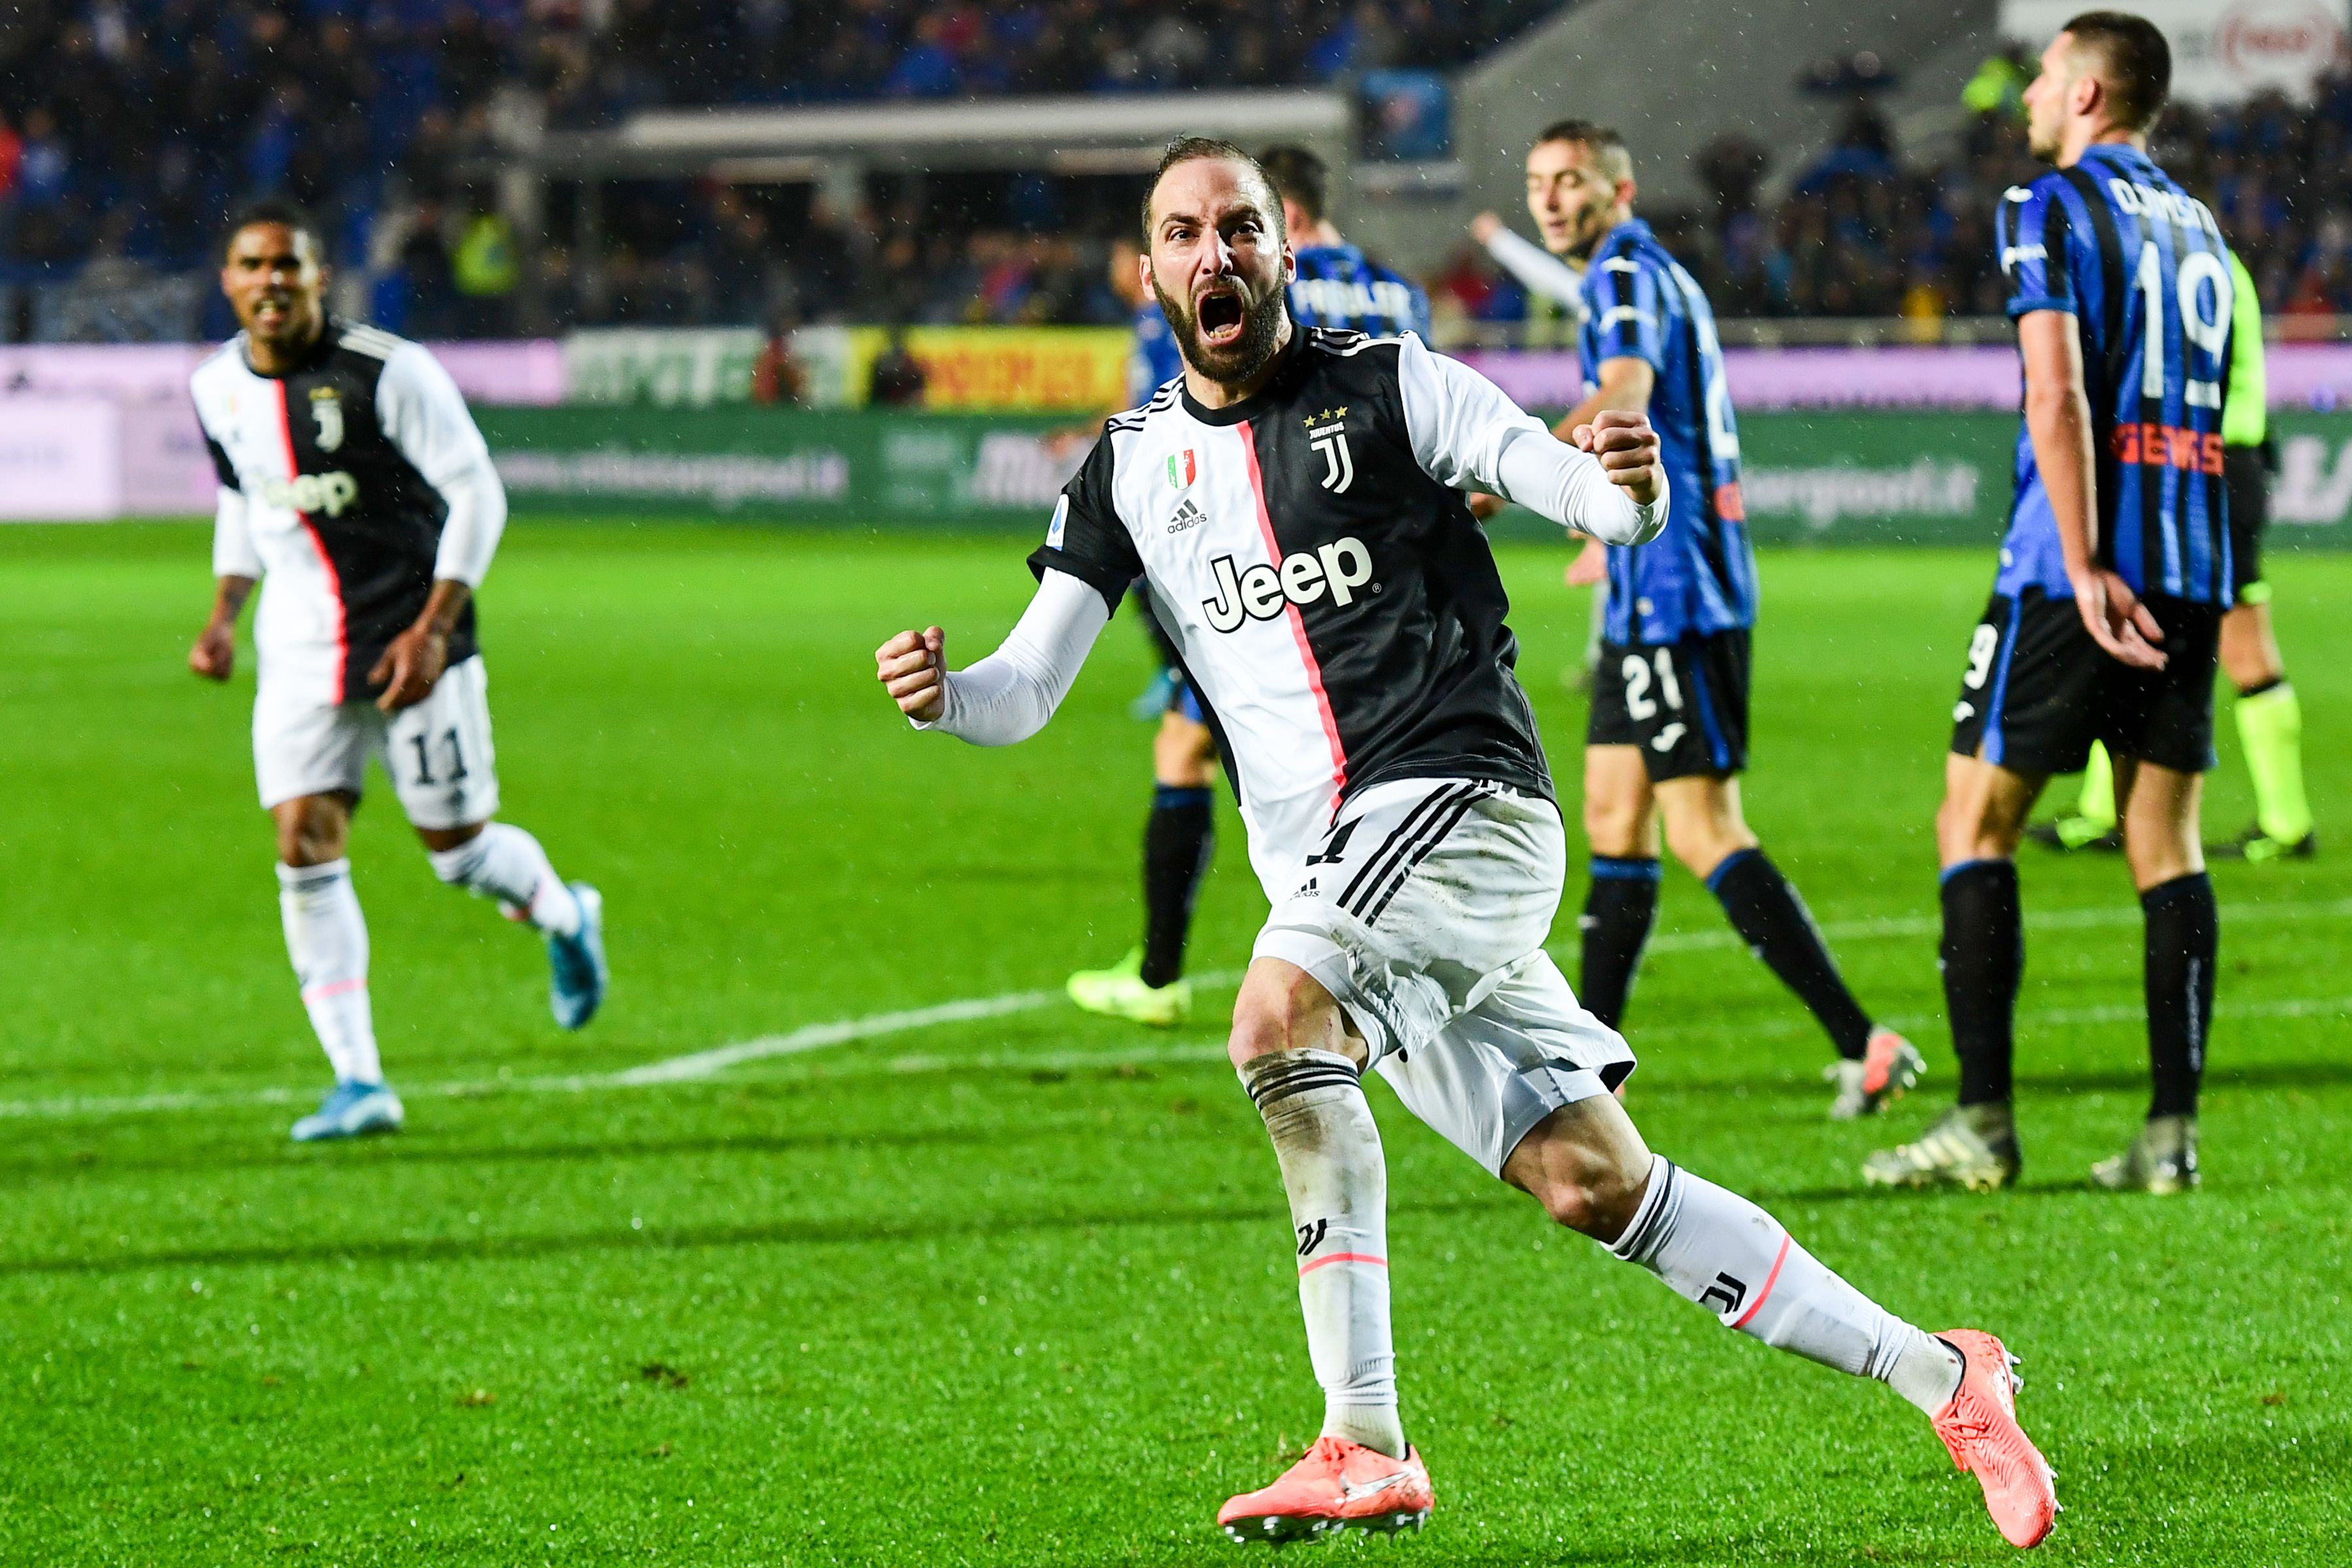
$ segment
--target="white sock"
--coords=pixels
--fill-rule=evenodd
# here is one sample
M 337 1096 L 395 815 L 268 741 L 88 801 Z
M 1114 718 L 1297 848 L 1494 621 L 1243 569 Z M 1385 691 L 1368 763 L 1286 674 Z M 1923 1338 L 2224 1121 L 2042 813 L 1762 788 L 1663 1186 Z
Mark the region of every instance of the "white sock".
M 446 884 L 467 887 L 476 894 L 495 899 L 510 918 L 525 919 L 542 931 L 569 937 L 579 931 L 582 916 L 578 900 L 556 872 L 540 843 L 528 831 L 506 823 L 491 822 L 473 838 L 453 849 L 428 853 L 436 873 Z
M 369 941 L 347 858 L 311 867 L 278 866 L 282 922 L 289 952 L 309 1017 L 340 1082 L 382 1083 L 383 1079 L 368 993 Z
M 1951 1347 L 1887 1312 L 1816 1260 L 1761 1208 L 1658 1157 L 1636 1216 L 1612 1250 L 1616 1257 L 1650 1269 L 1678 1293 L 1716 1311 L 1724 1324 L 1780 1348 L 1851 1373 L 1878 1378 L 1932 1416 L 1947 1404 L 1958 1386 L 1962 1361 Z
M 1385 1172 L 1381 1143 L 1353 1063 L 1336 1053 L 1303 1048 L 1256 1057 L 1240 1071 L 1244 1086 L 1260 1110 L 1276 1149 L 1290 1203 L 1299 1268 L 1299 1293 L 1312 1367 L 1328 1400 L 1323 1434 L 1345 1438 L 1400 1458 L 1405 1454 L 1394 1372 L 1385 1225 Z

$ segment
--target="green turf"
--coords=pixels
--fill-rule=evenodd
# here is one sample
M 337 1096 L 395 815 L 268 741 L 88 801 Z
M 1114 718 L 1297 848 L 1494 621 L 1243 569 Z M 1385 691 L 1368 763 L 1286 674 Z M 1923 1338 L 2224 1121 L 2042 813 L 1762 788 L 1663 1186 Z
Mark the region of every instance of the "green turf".
M 181 667 L 208 591 L 196 528 L 0 529 L 0 1563 L 1237 1563 L 1210 1522 L 1227 1492 L 1260 1484 L 1315 1428 L 1276 1171 L 1211 1022 L 1150 1037 L 1048 1005 L 750 1062 L 707 1081 L 620 1088 L 599 1075 L 814 1023 L 1041 989 L 1130 943 L 1147 731 L 1122 712 L 1145 674 L 1142 638 L 1117 626 L 1050 731 L 998 753 L 906 732 L 870 684 L 869 648 L 899 625 L 943 622 L 960 662 L 991 647 L 1028 593 L 1017 542 L 523 522 L 513 528 L 484 605 L 508 813 L 608 895 L 617 981 L 607 1016 L 577 1037 L 549 1026 L 535 943 L 434 879 L 385 798 L 362 812 L 354 844 L 386 1061 L 412 1106 L 407 1134 L 358 1147 L 293 1149 L 283 1131 L 323 1079 L 285 966 L 246 742 L 250 677 L 216 690 Z M 1954 684 L 1991 568 L 1989 553 L 1769 555 L 1750 816 L 1827 926 L 1866 1004 L 1914 1029 L 1936 1068 L 1932 1090 L 1876 1126 L 1825 1122 L 1824 1044 L 1678 872 L 1630 1024 L 1644 1064 L 1631 1103 L 1656 1147 L 1770 1205 L 1813 1250 L 1904 1315 L 1999 1330 L 2027 1359 L 2022 1408 L 2059 1470 L 2068 1511 L 2043 1555 L 2060 1563 L 2338 1563 L 2351 1503 L 2352 880 L 2352 561 L 2289 556 L 2274 574 L 2329 859 L 2219 871 L 2226 959 L 2200 1196 L 2167 1203 L 2092 1195 L 2082 1173 L 2131 1128 L 2144 1093 L 2137 910 L 2114 861 L 2028 858 L 2032 935 L 2021 1065 L 2026 1184 L 1994 1199 L 1863 1196 L 1861 1153 L 1923 1124 L 1951 1082 L 1934 963 L 1932 816 Z M 1433 1563 L 1991 1562 L 2010 1555 L 1921 1420 L 1888 1393 L 1767 1352 L 1540 1217 L 1414 1123 L 1381 1088 L 1407 1423 L 1436 1476 L 1437 1516 L 1398 1556 Z M 1526 668 L 1572 799 L 1580 702 L 1558 679 L 1582 641 L 1583 599 L 1557 586 L 1564 551 L 1510 550 Z M 1195 949 L 1204 970 L 1237 965 L 1262 910 L 1229 810 Z M 2233 831 L 2250 813 L 2226 725 L 2210 827 Z

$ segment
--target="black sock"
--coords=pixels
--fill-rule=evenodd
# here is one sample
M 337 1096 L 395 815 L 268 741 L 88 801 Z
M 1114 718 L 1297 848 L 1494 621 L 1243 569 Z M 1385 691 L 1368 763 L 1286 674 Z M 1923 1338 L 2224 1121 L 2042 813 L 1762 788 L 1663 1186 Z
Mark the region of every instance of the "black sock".
M 1591 862 L 1591 884 L 1580 924 L 1581 952 L 1578 998 L 1586 1009 L 1613 1029 L 1621 1022 L 1655 916 L 1661 872 L 1659 859 L 1593 856 Z
M 2210 878 L 2201 871 L 2167 881 L 2141 894 L 2145 921 L 2145 983 L 2153 1092 L 2148 1116 L 2195 1115 L 2213 1006 L 2218 944 L 2218 911 Z
M 1144 836 L 1143 877 L 1147 918 L 1140 977 L 1150 985 L 1162 986 L 1181 976 L 1195 894 L 1211 861 L 1214 842 L 1213 792 L 1209 788 L 1158 785 Z
M 1873 1026 L 1843 981 L 1820 931 L 1798 893 L 1759 847 L 1737 851 L 1719 864 L 1706 879 L 1735 930 L 1773 973 L 1808 1006 L 1830 1035 L 1841 1057 L 1862 1058 Z
M 1939 954 L 1948 1013 L 1959 1061 L 1959 1104 L 2007 1103 L 2011 1097 L 2014 1010 L 2025 963 L 2021 915 L 2015 864 L 2006 859 L 1978 859 L 1949 868 L 1941 878 L 1943 928 Z

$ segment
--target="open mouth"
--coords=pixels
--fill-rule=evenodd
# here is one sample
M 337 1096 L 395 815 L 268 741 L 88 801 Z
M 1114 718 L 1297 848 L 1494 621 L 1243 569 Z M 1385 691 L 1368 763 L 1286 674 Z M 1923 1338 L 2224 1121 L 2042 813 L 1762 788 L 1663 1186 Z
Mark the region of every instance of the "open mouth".
M 1244 302 L 1238 291 L 1229 287 L 1215 287 L 1202 295 L 1197 302 L 1196 314 L 1200 335 L 1204 342 L 1216 347 L 1227 346 L 1240 339 L 1245 315 Z

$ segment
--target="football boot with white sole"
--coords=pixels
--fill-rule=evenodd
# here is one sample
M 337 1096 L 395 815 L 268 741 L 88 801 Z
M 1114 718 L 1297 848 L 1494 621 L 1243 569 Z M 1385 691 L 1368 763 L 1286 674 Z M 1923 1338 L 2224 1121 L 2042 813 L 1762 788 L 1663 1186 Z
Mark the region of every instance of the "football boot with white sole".
M 1862 1058 L 1838 1061 L 1826 1069 L 1823 1076 L 1838 1085 L 1838 1092 L 1829 1113 L 1832 1120 L 1852 1120 L 1874 1114 L 1911 1089 L 1926 1072 L 1925 1059 L 1912 1044 L 1893 1029 L 1881 1026 L 1872 1032 Z
M 395 1093 L 384 1083 L 339 1082 L 324 1098 L 316 1111 L 294 1122 L 290 1133 L 292 1141 L 309 1142 L 398 1131 L 404 1122 L 404 1108 Z
M 2021 1166 L 2021 1159 L 2007 1105 L 1956 1106 L 1930 1126 L 1917 1142 L 1871 1153 L 1863 1163 L 1863 1175 L 1867 1184 L 1914 1187 L 1954 1185 L 1986 1193 L 2014 1184 Z
M 598 1011 L 610 982 L 604 941 L 603 907 L 600 890 L 586 882 L 569 883 L 582 913 L 578 931 L 569 937 L 549 932 L 547 940 L 551 971 L 550 1005 L 554 1020 L 564 1029 L 576 1030 L 585 1026 Z
M 1172 1027 L 1185 1021 L 1191 1011 L 1192 989 L 1190 982 L 1181 977 L 1163 986 L 1151 986 L 1141 979 L 1142 949 L 1138 946 L 1110 968 L 1074 973 L 1066 984 L 1069 996 L 1082 1009 L 1103 1016 L 1118 1017 L 1156 1027 Z
M 1276 1546 L 1349 1530 L 1385 1534 L 1424 1527 L 1434 1502 L 1429 1475 L 1417 1452 L 1409 1446 L 1402 1460 L 1341 1437 L 1320 1436 L 1300 1459 L 1267 1488 L 1230 1499 L 1219 1511 L 1218 1525 L 1231 1540 L 1242 1543 L 1262 1542 Z
M 2169 1115 L 2149 1119 L 2124 1153 L 2095 1163 L 2090 1174 L 2097 1185 L 2111 1191 L 2138 1191 L 2158 1195 L 2170 1195 L 2195 1189 L 2200 1183 L 2197 1149 L 2198 1136 L 2196 1117 L 2185 1115 Z

